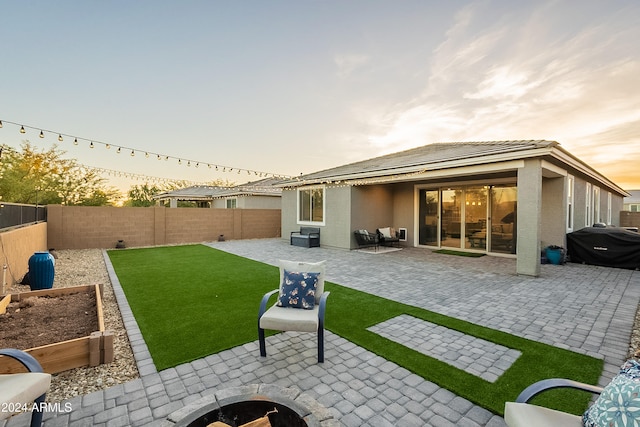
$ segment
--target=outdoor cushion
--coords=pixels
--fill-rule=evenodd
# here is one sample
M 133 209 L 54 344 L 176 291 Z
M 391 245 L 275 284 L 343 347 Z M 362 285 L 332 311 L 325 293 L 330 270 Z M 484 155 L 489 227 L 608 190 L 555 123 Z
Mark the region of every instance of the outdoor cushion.
M 310 262 L 301 262 L 297 261 L 279 260 L 280 278 L 280 283 L 283 283 L 284 275 L 284 270 L 299 272 L 308 272 L 319 273 L 316 287 L 315 298 L 315 304 L 319 304 L 320 298 L 324 291 L 325 261 L 318 262 L 314 263 Z
M 585 427 L 604 427 L 633 426 L 639 424 L 640 416 L 640 364 L 635 360 L 631 359 L 624 363 L 619 372 L 604 389 L 596 401 L 583 415 L 583 422 Z
M 391 232 L 391 228 L 389 227 L 384 227 L 386 228 L 382 228 L 378 229 L 382 236 L 386 238 L 392 238 Z
M 505 414 L 504 418 L 506 423 L 509 427 L 527 427 L 531 426 L 540 427 L 582 427 L 582 418 L 579 416 L 526 403 L 506 402 L 505 407 Z
M 26 404 L 30 410 L 33 405 L 33 401 L 39 396 L 47 392 L 51 381 L 51 375 L 47 373 L 29 372 L 30 373 L 8 374 L 4 374 L 0 375 L 0 401 L 3 405 L 3 409 L 0 413 L 0 419 L 6 419 L 20 411 L 8 412 L 15 406 L 7 404 Z
M 259 322 L 260 328 L 264 329 L 286 331 L 317 332 L 319 323 L 319 305 L 316 304 L 312 309 L 305 310 L 289 307 L 279 307 L 275 305 L 270 308 L 260 317 Z
M 285 270 L 280 288 L 278 300 L 276 304 L 281 307 L 289 307 L 307 309 L 313 308 L 315 304 L 315 294 L 318 281 L 318 277 L 320 273 L 306 272 L 292 272 Z

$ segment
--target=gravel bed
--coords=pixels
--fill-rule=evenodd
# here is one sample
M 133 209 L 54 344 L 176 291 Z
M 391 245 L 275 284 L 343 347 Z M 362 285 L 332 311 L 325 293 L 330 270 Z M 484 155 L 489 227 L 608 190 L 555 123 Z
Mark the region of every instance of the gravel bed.
M 101 249 L 86 249 L 82 250 L 54 250 L 56 256 L 54 288 L 99 284 L 103 284 L 103 305 L 105 328 L 114 332 L 114 361 L 107 365 L 100 365 L 96 367 L 77 368 L 53 375 L 51 387 L 47 394 L 47 402 L 59 402 L 79 395 L 83 395 L 135 379 L 139 377 L 139 373 L 105 265 Z M 15 285 L 10 289 L 10 293 L 25 292 L 31 291 L 29 286 Z

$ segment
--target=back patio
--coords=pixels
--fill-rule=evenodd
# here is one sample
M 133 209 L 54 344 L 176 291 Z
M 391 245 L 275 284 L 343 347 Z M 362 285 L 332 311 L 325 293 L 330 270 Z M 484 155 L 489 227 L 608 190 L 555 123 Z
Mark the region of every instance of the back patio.
M 561 266 L 543 265 L 539 277 L 516 275 L 516 259 L 495 257 L 468 258 L 437 254 L 423 248 L 406 248 L 397 252 L 376 255 L 336 249 L 294 247 L 278 238 L 209 243 L 212 247 L 273 265 L 280 259 L 311 261 L 327 260 L 327 279 L 345 286 L 530 339 L 605 359 L 605 369 L 599 384 L 606 384 L 627 355 L 629 339 L 640 294 L 640 272 L 575 264 Z M 315 340 L 295 333 L 279 334 L 268 338 L 269 355 L 265 360 L 259 357 L 257 341 L 159 372 L 155 368 L 112 268 L 111 277 L 140 371 L 140 379 L 70 400 L 74 410 L 70 413 L 45 415 L 45 426 L 70 425 L 162 425 L 168 414 L 220 389 L 260 383 L 297 388 L 329 409 L 337 420 L 347 426 L 505 426 L 502 418 L 332 333 L 326 335 L 325 364 L 315 364 Z M 440 356 L 451 362 L 482 350 L 469 343 L 462 348 Z M 20 426 L 21 417 L 14 417 L 5 426 Z M 489 372 L 499 376 L 499 366 L 488 366 Z M 395 327 L 415 328 L 410 321 Z M 412 338 L 423 333 L 418 329 L 412 329 Z

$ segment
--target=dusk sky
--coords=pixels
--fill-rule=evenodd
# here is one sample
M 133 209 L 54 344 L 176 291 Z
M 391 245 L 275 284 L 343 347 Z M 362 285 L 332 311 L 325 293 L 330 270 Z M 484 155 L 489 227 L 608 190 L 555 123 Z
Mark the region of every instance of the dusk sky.
M 435 142 L 536 139 L 553 140 L 625 189 L 640 189 L 640 0 L 581 1 L 273 0 L 238 1 L 17 1 L 3 1 L 0 17 L 0 121 L 0 143 L 17 148 L 25 138 L 38 147 L 48 148 L 55 143 L 81 164 L 148 176 L 204 182 L 220 178 L 239 183 L 257 179 L 256 171 L 294 176 Z M 58 142 L 57 133 L 79 137 L 77 147 L 70 136 Z M 54 131 L 38 138 L 39 129 Z M 156 154 L 172 157 L 158 162 Z M 16 123 L 28 128 L 22 135 Z M 130 148 L 117 155 L 116 147 Z M 205 166 L 221 165 L 218 172 Z M 222 165 L 235 171 L 222 173 Z

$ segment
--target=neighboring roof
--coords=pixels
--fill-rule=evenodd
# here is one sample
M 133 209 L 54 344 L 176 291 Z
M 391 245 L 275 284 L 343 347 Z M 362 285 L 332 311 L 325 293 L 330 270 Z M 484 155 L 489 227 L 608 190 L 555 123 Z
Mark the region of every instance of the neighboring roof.
M 436 143 L 349 164 L 304 175 L 283 182 L 282 186 L 296 186 L 329 183 L 377 178 L 382 182 L 387 178 L 397 178 L 400 174 L 409 176 L 429 171 L 537 157 L 549 155 L 591 176 L 623 195 L 627 194 L 622 189 L 586 164 L 560 147 L 559 142 L 542 140 L 519 140 L 515 141 L 447 142 Z
M 630 195 L 630 197 L 625 197 L 623 203 L 626 204 L 635 204 L 640 203 L 640 190 L 629 190 L 628 192 Z
M 153 197 L 157 200 L 168 199 L 174 198 L 180 200 L 212 200 L 217 198 L 221 198 L 239 196 L 269 196 L 280 197 L 282 189 L 273 185 L 281 182 L 281 180 L 272 178 L 266 178 L 264 179 L 230 187 L 224 187 L 197 185 L 159 194 Z

